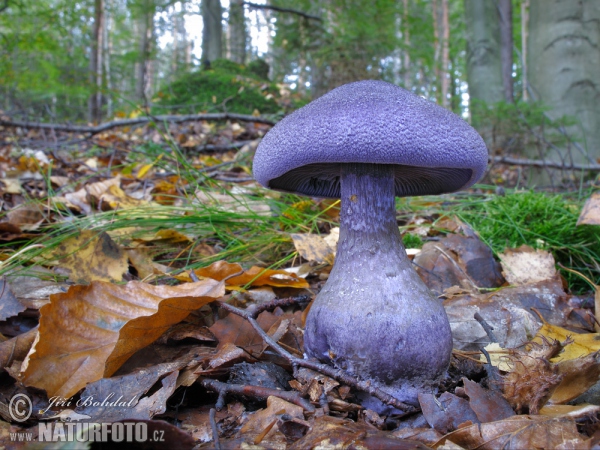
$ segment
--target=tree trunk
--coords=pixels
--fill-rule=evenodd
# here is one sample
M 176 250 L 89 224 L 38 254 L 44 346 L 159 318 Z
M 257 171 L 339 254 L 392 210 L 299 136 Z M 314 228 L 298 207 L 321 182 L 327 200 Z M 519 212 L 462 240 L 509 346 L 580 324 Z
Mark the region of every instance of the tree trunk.
M 521 7 L 521 58 L 522 72 L 521 76 L 522 88 L 522 99 L 526 102 L 529 98 L 528 90 L 527 63 L 528 58 L 527 55 L 527 47 L 529 28 L 529 0 L 522 0 Z
M 600 85 L 597 78 L 600 73 L 600 2 L 593 0 L 570 1 L 566 0 L 530 0 L 529 46 L 528 51 L 529 84 L 534 98 L 552 109 L 547 113 L 554 120 L 566 115 L 576 121 L 576 125 L 568 128 L 567 133 L 574 138 L 579 139 L 580 145 L 570 145 L 560 151 L 553 150 L 541 156 L 551 159 L 578 163 L 596 161 L 600 156 Z
M 442 37 L 442 46 L 441 69 L 440 73 L 441 75 L 441 89 L 442 101 L 441 105 L 446 108 L 450 108 L 450 101 L 449 97 L 450 87 L 450 80 L 449 49 L 449 9 L 448 0 L 441 0 L 441 13 L 440 34 Z
M 501 54 L 502 75 L 503 81 L 504 95 L 506 102 L 511 103 L 514 101 L 512 74 L 513 70 L 513 33 L 512 0 L 498 0 L 498 10 L 500 26 Z
M 213 61 L 222 58 L 222 9 L 220 0 L 202 0 L 202 14 L 203 22 L 202 45 L 202 58 L 204 65 Z
M 152 39 L 154 32 L 154 19 L 155 7 L 150 0 L 143 1 L 143 10 L 140 15 L 139 20 L 139 34 L 138 61 L 136 65 L 136 87 L 135 91 L 137 101 L 144 104 L 147 103 L 147 93 L 150 83 L 151 76 L 150 69 L 150 59 L 152 47 Z
M 465 0 L 466 37 L 467 45 L 467 75 L 470 99 L 473 107 L 478 100 L 487 103 L 496 103 L 504 99 L 504 91 L 502 75 L 502 67 L 500 51 L 500 30 L 496 6 L 494 1 L 484 0 Z M 474 111 L 473 116 L 476 122 L 477 111 Z
M 448 0 L 433 0 L 432 5 L 434 32 L 434 45 L 435 49 L 434 60 L 436 80 L 436 98 L 438 103 L 444 107 L 448 108 L 450 104 L 449 99 L 450 80 L 449 67 L 449 21 Z
M 229 11 L 228 33 L 229 41 L 229 59 L 237 63 L 242 64 L 246 63 L 246 51 L 248 31 L 246 25 L 243 0 L 231 0 Z
M 403 57 L 403 73 L 404 89 L 411 89 L 410 55 L 410 38 L 408 16 L 409 18 L 409 5 L 408 0 L 403 0 L 403 16 L 402 25 L 404 46 Z
M 95 0 L 94 5 L 95 5 L 94 22 L 90 60 L 90 84 L 93 89 L 88 101 L 88 111 L 89 121 L 93 123 L 100 123 L 102 118 L 101 112 L 102 102 L 103 66 L 102 56 L 104 46 L 103 42 L 104 34 L 104 0 Z

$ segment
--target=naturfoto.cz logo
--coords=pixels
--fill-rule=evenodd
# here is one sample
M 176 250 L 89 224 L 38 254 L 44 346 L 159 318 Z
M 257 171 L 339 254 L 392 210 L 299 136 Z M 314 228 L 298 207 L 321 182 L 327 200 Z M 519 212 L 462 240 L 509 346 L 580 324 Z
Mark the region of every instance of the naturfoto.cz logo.
M 61 419 L 56 422 L 38 422 L 37 440 L 41 442 L 164 442 L 164 430 L 153 430 L 152 436 L 148 436 L 148 424 L 144 422 L 137 422 L 131 421 L 106 423 L 88 422 L 84 420 L 92 418 L 85 414 L 80 414 L 70 409 L 66 409 L 57 414 L 42 420 L 55 419 Z M 31 399 L 27 395 L 19 393 L 13 396 L 8 406 L 9 415 L 13 421 L 23 423 L 31 417 L 33 410 Z M 129 403 L 121 401 L 122 397 L 111 402 L 112 394 L 101 401 L 95 401 L 90 397 L 78 401 L 76 405 L 110 406 L 119 407 L 135 405 L 132 399 Z M 30 442 L 34 440 L 34 433 L 30 430 L 27 431 L 10 433 L 10 440 L 22 442 L 26 441 Z M 51 397 L 49 407 L 39 413 L 45 413 L 54 405 L 66 406 L 71 404 L 69 401 Z

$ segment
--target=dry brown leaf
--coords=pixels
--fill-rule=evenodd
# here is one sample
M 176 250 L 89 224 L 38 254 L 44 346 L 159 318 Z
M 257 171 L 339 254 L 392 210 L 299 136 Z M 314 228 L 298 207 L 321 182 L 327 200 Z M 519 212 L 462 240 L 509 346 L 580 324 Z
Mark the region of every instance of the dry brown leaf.
M 576 333 L 565 328 L 554 325 L 544 322 L 542 326 L 533 340 L 539 343 L 543 342 L 544 339 L 549 340 L 557 340 L 563 342 L 568 340 L 573 341 L 566 345 L 562 352 L 555 357 L 552 361 L 557 362 L 579 358 L 600 351 L 600 333 Z
M 577 225 L 600 225 L 600 192 L 594 192 L 587 200 L 577 221 Z
M 504 276 L 511 285 L 522 285 L 539 282 L 553 278 L 556 274 L 555 261 L 551 253 L 540 249 L 535 250 L 529 246 L 523 245 L 516 249 L 506 249 L 505 252 L 498 255 L 501 261 Z
M 500 267 L 494 257 L 490 248 L 477 237 L 468 237 L 456 234 L 452 234 L 436 242 L 429 242 L 424 245 L 421 251 L 415 256 L 414 261 L 417 267 L 417 271 L 429 289 L 438 295 L 442 294 L 445 289 L 456 286 L 471 290 L 484 287 L 499 287 L 505 282 L 500 272 Z
M 448 392 L 444 392 L 437 400 L 433 394 L 421 393 L 417 396 L 424 416 L 428 424 L 437 431 L 443 434 L 447 433 L 456 429 L 462 424 L 467 422 L 476 423 L 480 422 L 475 413 L 471 408 L 468 401 Z
M 550 362 L 551 358 L 557 355 L 564 348 L 558 340 L 549 341 L 545 339 L 541 344 L 531 343 L 525 351 L 515 349 L 509 354 L 512 370 L 506 375 L 502 377 L 502 387 L 504 396 L 515 410 L 522 413 L 538 414 L 539 410 L 548 400 L 563 378 L 563 374 L 559 373 L 558 367 Z
M 202 204 L 211 206 L 223 211 L 243 213 L 246 212 L 252 212 L 259 215 L 266 215 L 270 214 L 270 207 L 266 202 L 259 200 L 253 200 L 244 195 L 229 195 L 212 192 L 202 191 L 200 190 L 195 193 L 196 201 Z
M 130 264 L 136 269 L 138 277 L 144 280 L 153 275 L 169 273 L 172 269 L 165 265 L 154 262 L 153 257 L 154 253 L 151 249 L 140 247 L 141 248 L 127 249 L 126 251 Z
M 256 287 L 261 286 L 308 288 L 309 286 L 307 281 L 291 273 L 281 270 L 276 270 L 266 269 L 255 266 L 246 271 L 238 264 L 234 264 L 223 261 L 217 261 L 209 266 L 195 270 L 195 274 L 200 277 L 211 278 L 220 281 L 228 277 L 232 277 L 226 280 L 226 285 L 241 287 L 248 285 Z M 186 282 L 190 279 L 188 274 L 183 273 L 175 277 Z M 236 274 L 240 274 L 237 276 L 231 276 Z
M 274 396 L 267 397 L 267 407 L 252 414 L 247 422 L 243 426 L 239 432 L 245 435 L 256 436 L 260 434 L 283 414 L 286 414 L 292 417 L 304 420 L 303 407 L 293 404 Z M 277 427 L 272 427 L 263 437 L 268 440 L 270 436 L 280 432 Z
M 476 424 L 461 428 L 443 437 L 433 448 L 437 448 L 447 440 L 464 448 L 485 450 L 508 449 L 551 449 L 562 448 L 583 449 L 590 448 L 585 438 L 577 431 L 577 427 L 574 420 L 569 418 L 555 418 L 540 416 L 519 415 L 507 418 L 503 420 L 488 423 Z
M 417 450 L 430 448 L 416 441 L 398 438 L 388 432 L 379 431 L 372 426 L 362 422 L 355 422 L 348 419 L 341 419 L 329 416 L 315 417 L 311 422 L 311 428 L 306 435 L 289 446 L 288 450 L 321 449 L 343 449 L 347 448 L 364 449 L 376 449 Z
M 224 295 L 224 285 L 211 279 L 198 282 L 174 286 L 154 286 L 139 282 L 131 282 L 121 286 L 96 281 L 87 286 L 73 286 L 67 293 L 51 295 L 51 303 L 42 307 L 38 340 L 23 366 L 23 382 L 27 385 L 45 389 L 49 396 L 71 397 L 88 383 L 111 375 L 135 352 L 156 340 L 171 326 L 181 321 L 192 311 Z
M 0 367 L 4 368 L 10 366 L 15 361 L 22 361 L 27 355 L 36 338 L 38 329 L 36 327 L 26 332 L 0 343 Z
M 469 397 L 469 405 L 476 415 L 480 422 L 484 423 L 498 421 L 514 415 L 515 414 L 508 402 L 502 396 L 499 392 L 485 389 L 478 384 L 470 380 L 463 378 L 465 392 Z
M 123 275 L 128 271 L 128 263 L 127 256 L 123 249 L 119 246 L 104 232 L 99 233 L 89 230 L 84 230 L 73 237 L 64 240 L 52 253 L 49 259 L 58 259 L 58 267 L 54 270 L 61 274 L 67 275 L 71 281 L 80 284 L 85 284 L 95 280 L 101 281 L 116 282 L 122 281 Z
M 307 233 L 305 234 L 290 234 L 296 249 L 301 256 L 308 261 L 315 261 L 318 263 L 322 263 L 333 264 L 335 252 L 320 235 Z
M 564 360 L 558 363 L 558 373 L 562 376 L 562 380 L 550 399 L 550 403 L 555 404 L 562 404 L 571 401 L 584 393 L 600 380 L 600 352 L 594 352 L 583 357 L 569 360 Z
M 0 321 L 3 321 L 10 317 L 15 316 L 21 312 L 25 311 L 26 306 L 17 299 L 12 290 L 9 284 L 5 278 L 0 278 Z
M 37 230 L 44 219 L 44 215 L 39 205 L 28 203 L 19 206 L 8 211 L 6 215 L 8 222 L 19 227 L 20 230 L 25 231 L 33 231 Z
M 588 417 L 595 417 L 600 411 L 600 406 L 588 404 L 579 404 L 575 405 L 547 405 L 540 409 L 539 414 L 552 417 L 571 417 L 577 419 Z
M 146 200 L 134 198 L 128 195 L 117 185 L 110 185 L 107 190 L 98 197 L 98 201 L 99 207 L 103 210 L 130 209 L 151 205 L 153 203 Z

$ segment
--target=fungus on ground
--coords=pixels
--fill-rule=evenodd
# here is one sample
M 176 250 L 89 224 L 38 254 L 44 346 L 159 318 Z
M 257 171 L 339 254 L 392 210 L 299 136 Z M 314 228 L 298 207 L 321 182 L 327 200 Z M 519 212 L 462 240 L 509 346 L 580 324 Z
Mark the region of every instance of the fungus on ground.
M 342 86 L 319 98 L 280 121 L 263 139 L 256 152 L 253 169 L 255 178 L 262 185 L 272 189 L 318 197 L 341 198 L 340 237 L 334 266 L 325 285 L 317 296 L 307 316 L 305 335 L 305 350 L 307 355 L 332 364 L 372 383 L 402 401 L 416 404 L 418 391 L 431 391 L 448 368 L 452 347 L 452 338 L 448 319 L 441 303 L 428 289 L 413 268 L 403 246 L 396 219 L 395 197 L 437 194 L 456 191 L 471 186 L 483 175 L 488 159 L 486 146 L 475 130 L 458 116 L 397 86 L 381 81 L 361 81 Z

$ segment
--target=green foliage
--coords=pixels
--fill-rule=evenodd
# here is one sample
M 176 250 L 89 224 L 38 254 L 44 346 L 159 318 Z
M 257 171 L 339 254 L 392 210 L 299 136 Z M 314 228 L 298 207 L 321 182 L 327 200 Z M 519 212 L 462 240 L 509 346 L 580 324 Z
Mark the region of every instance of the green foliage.
M 592 226 L 575 226 L 582 206 L 581 202 L 569 201 L 565 196 L 531 192 L 508 194 L 504 197 L 496 196 L 486 200 L 462 204 L 458 216 L 473 227 L 487 244 L 496 252 L 502 252 L 506 248 L 515 248 L 524 244 L 536 248 L 542 248 L 551 251 L 557 261 L 584 274 L 593 280 L 598 278 L 597 269 L 600 264 L 600 227 Z M 582 289 L 589 290 L 589 286 L 578 277 L 567 272 L 563 272 L 573 290 Z
M 518 101 L 514 103 L 499 102 L 491 105 L 478 100 L 471 100 L 472 123 L 486 142 L 489 149 L 495 153 L 500 151 L 503 155 L 514 153 L 523 154 L 525 149 L 529 155 L 533 155 L 539 159 L 544 159 L 552 147 L 565 148 L 575 139 L 572 135 L 566 136 L 560 130 L 576 123 L 573 118 L 567 117 L 551 120 L 546 113 L 550 108 L 538 102 L 528 102 Z
M 416 249 L 414 248 L 420 249 L 423 245 L 423 241 L 419 235 L 410 233 L 406 233 L 402 235 L 402 240 L 404 245 L 406 249 L 411 248 Z
M 169 85 L 164 87 L 157 95 L 158 99 L 153 112 L 158 114 L 166 111 L 173 112 L 191 113 L 200 111 L 213 112 L 232 112 L 246 114 L 252 114 L 254 110 L 258 110 L 261 114 L 273 114 L 279 112 L 280 108 L 275 100 L 278 95 L 278 91 L 274 85 L 266 82 L 255 73 L 258 67 L 258 63 L 251 68 L 226 60 L 222 59 L 213 61 L 208 69 L 185 74 Z

